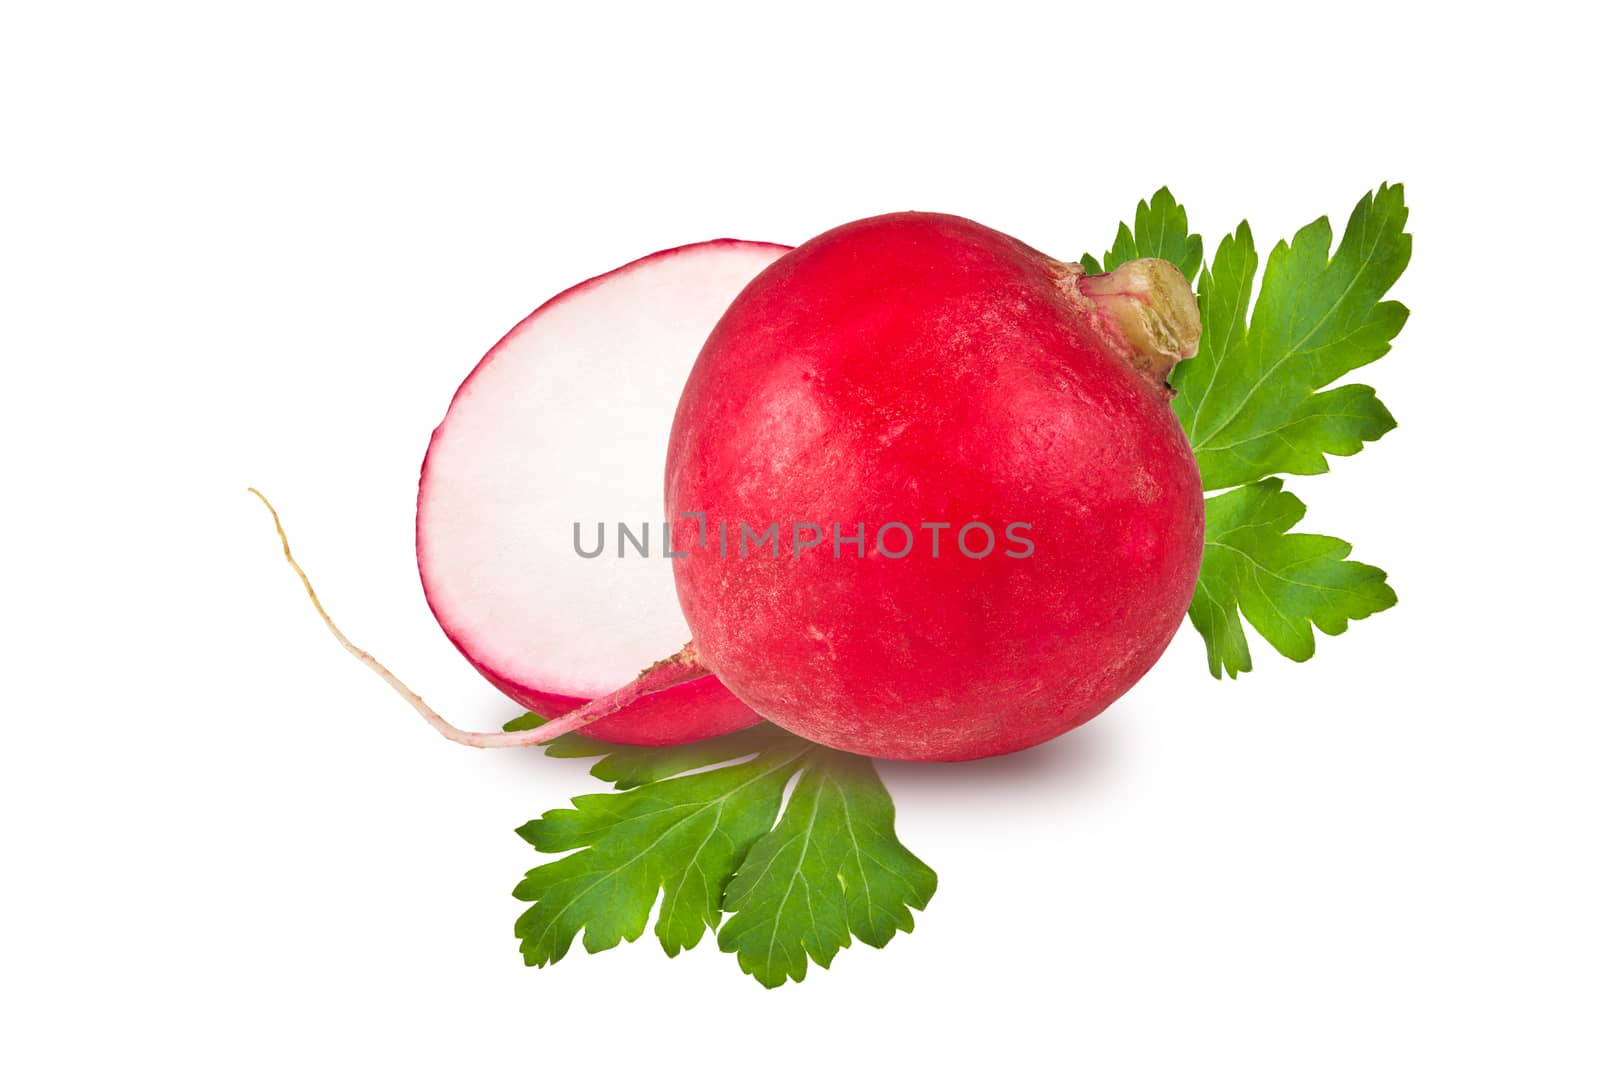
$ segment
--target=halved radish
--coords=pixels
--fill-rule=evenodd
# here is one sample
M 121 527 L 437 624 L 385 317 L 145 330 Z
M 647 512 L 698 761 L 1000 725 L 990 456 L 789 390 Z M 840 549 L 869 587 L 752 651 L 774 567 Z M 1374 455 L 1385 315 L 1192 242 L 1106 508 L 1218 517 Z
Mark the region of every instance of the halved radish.
M 720 239 L 660 252 L 573 287 L 547 302 L 510 331 L 478 364 L 458 390 L 424 460 L 419 487 L 416 530 L 418 566 L 427 600 L 444 632 L 474 667 L 511 699 L 544 715 L 559 715 L 628 684 L 663 654 L 681 648 L 690 635 L 675 594 L 672 566 L 662 552 L 663 466 L 677 399 L 706 337 L 741 288 L 788 247 Z M 622 710 L 577 731 L 613 743 L 667 745 L 707 738 L 752 724 L 760 719 L 713 676 L 703 675 L 646 695 Z M 616 523 L 638 532 L 649 522 L 652 554 L 616 556 Z M 574 524 L 582 524 L 588 550 L 602 521 L 613 539 L 602 556 L 586 560 L 574 550 Z

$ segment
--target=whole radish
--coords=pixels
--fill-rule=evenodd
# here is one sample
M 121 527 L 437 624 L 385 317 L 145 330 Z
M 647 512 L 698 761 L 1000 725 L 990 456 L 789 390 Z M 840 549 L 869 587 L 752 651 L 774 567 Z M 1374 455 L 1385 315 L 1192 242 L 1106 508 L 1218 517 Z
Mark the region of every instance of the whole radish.
M 675 531 L 677 592 L 701 661 L 755 711 L 796 734 L 842 750 L 895 759 L 961 761 L 1025 748 L 1069 730 L 1102 711 L 1150 669 L 1178 628 L 1193 594 L 1203 546 L 1204 511 L 1197 465 L 1169 402 L 1168 372 L 1199 340 L 1198 312 L 1186 279 L 1165 261 L 1135 261 L 1096 277 L 968 220 L 940 214 L 902 213 L 858 221 L 825 233 L 777 260 L 740 293 L 707 340 L 680 400 L 666 461 L 667 515 L 704 517 L 705 533 Z

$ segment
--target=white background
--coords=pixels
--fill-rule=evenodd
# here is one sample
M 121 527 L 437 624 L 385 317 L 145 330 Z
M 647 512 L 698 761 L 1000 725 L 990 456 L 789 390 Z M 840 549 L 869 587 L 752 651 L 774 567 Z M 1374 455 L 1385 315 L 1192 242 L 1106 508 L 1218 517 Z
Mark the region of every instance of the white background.
M 1414 12 L 1405 4 L 1136 5 L 723 7 L 563 5 L 556 11 L 276 5 L 8 5 L 0 28 L 4 625 L 0 967 L 6 990 L 0 1061 L 12 1066 L 1015 1066 L 1114 1068 L 1596 1067 L 1597 708 L 1592 693 L 1595 300 L 1592 29 L 1541 3 Z M 908 207 L 966 214 L 1064 258 L 1104 247 L 1140 197 L 1171 183 L 1209 248 L 1243 216 L 1267 242 L 1326 212 L 1339 228 L 1357 197 L 1384 179 L 1407 183 L 1416 256 L 1394 294 L 1414 311 L 1391 356 L 1366 371 L 1401 428 L 1328 475 L 1289 482 L 1311 506 L 1305 529 L 1340 535 L 1390 573 L 1401 603 L 1292 666 L 1255 640 L 1256 673 L 1215 683 L 1187 627 L 1154 672 L 1100 720 L 1034 752 L 960 768 L 886 766 L 904 840 L 941 875 L 931 909 L 883 952 L 856 946 L 802 984 L 766 993 L 709 944 L 670 962 L 650 940 L 536 972 L 519 964 L 509 889 L 536 857 L 512 828 L 594 784 L 578 763 L 449 747 L 333 645 L 284 567 L 250 482 L 274 493 L 307 566 L 347 628 L 462 723 L 489 728 L 509 710 L 437 632 L 416 583 L 410 531 L 417 463 L 455 384 L 499 334 L 557 289 L 654 249 L 721 235 L 795 242 L 847 219 Z

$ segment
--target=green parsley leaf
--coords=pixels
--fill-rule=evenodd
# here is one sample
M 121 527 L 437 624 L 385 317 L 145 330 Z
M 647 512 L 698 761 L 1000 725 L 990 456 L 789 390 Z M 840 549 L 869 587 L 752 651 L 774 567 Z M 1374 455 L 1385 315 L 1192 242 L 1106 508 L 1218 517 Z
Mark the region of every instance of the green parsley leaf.
M 741 968 L 768 988 L 806 978 L 808 956 L 825 969 L 854 934 L 873 947 L 882 947 L 898 932 L 914 929 L 910 908 L 925 909 L 936 888 L 936 874 L 903 846 L 893 834 L 894 806 L 869 759 L 823 749 L 805 767 L 777 827 L 755 843 L 727 890 L 725 905 L 733 914 L 718 935 L 721 950 L 736 952 Z
M 555 758 L 604 756 L 590 771 L 592 775 L 621 789 L 634 788 L 697 769 L 715 765 L 753 754 L 778 740 L 793 738 L 774 727 L 765 724 L 695 743 L 669 747 L 629 746 L 612 744 L 570 733 L 545 744 L 546 753 Z M 537 726 L 545 720 L 534 714 L 526 714 L 506 726 L 508 731 Z
M 868 759 L 836 752 L 766 724 L 707 741 L 668 748 L 618 747 L 570 734 L 546 745 L 558 757 L 603 757 L 590 772 L 621 791 L 576 797 L 568 809 L 550 811 L 517 831 L 539 851 L 572 853 L 530 870 L 513 895 L 532 904 L 515 926 L 526 963 L 537 967 L 560 960 L 581 931 L 585 949 L 595 953 L 641 936 L 659 899 L 655 933 L 669 957 L 696 945 L 706 932 L 722 926 L 722 949 L 737 952 L 741 967 L 768 988 L 805 977 L 808 956 L 826 968 L 852 935 L 880 948 L 898 931 L 912 931 L 911 908 L 924 909 L 935 889 L 935 874 L 901 845 L 893 832 L 894 807 Z M 506 725 L 512 731 L 543 723 L 530 713 Z M 785 807 L 783 793 L 792 780 L 796 785 Z M 723 911 L 736 913 L 723 925 Z
M 1188 614 L 1206 640 L 1211 673 L 1219 678 L 1224 670 L 1231 678 L 1252 667 L 1239 614 L 1281 653 L 1294 661 L 1307 661 L 1314 653 L 1313 625 L 1330 636 L 1344 633 L 1349 622 L 1396 605 L 1396 597 L 1381 569 L 1347 560 L 1350 544 L 1328 536 L 1289 532 L 1306 512 L 1300 500 L 1282 488 L 1282 479 L 1271 478 L 1206 499 L 1206 546 L 1197 590 Z
M 1121 224 L 1111 250 L 1099 261 L 1086 253 L 1079 260 L 1088 274 L 1109 272 L 1127 261 L 1143 257 L 1154 257 L 1167 260 L 1179 268 L 1192 284 L 1202 266 L 1203 244 L 1200 236 L 1189 233 L 1186 212 L 1167 188 L 1163 186 L 1147 202 L 1141 201 L 1136 209 L 1134 226 L 1131 230 L 1125 223 Z
M 1173 370 L 1174 408 L 1192 444 L 1206 491 L 1234 490 L 1207 498 L 1206 548 L 1189 618 L 1205 640 L 1212 676 L 1248 671 L 1252 664 L 1241 616 L 1286 657 L 1302 662 L 1314 654 L 1313 625 L 1330 636 L 1344 632 L 1349 623 L 1396 604 L 1383 571 L 1347 559 L 1351 546 L 1335 538 L 1289 532 L 1305 509 L 1275 475 L 1326 473 L 1328 455 L 1349 456 L 1396 426 L 1370 386 L 1330 384 L 1385 354 L 1408 315 L 1403 304 L 1381 300 L 1408 264 L 1411 249 L 1402 186 L 1386 184 L 1357 203 L 1337 251 L 1331 254 L 1332 228 L 1324 216 L 1272 250 L 1253 312 L 1251 308 L 1259 261 L 1247 222 L 1222 241 L 1210 266 L 1199 266 L 1200 238 L 1187 234 L 1187 215 L 1165 188 L 1139 207 L 1132 230 L 1123 224 L 1105 265 L 1108 269 L 1134 257 L 1161 257 L 1178 264 L 1192 281 L 1197 267 L 1202 333 L 1198 354 Z M 1086 270 L 1099 270 L 1092 258 L 1084 258 Z
M 1330 256 L 1332 229 L 1326 216 L 1299 230 L 1292 243 L 1279 242 L 1268 258 L 1259 296 L 1246 324 L 1245 312 L 1255 281 L 1257 257 L 1247 223 L 1225 240 L 1199 282 L 1203 330 L 1199 353 L 1174 369 L 1175 407 L 1194 448 L 1206 490 L 1221 490 L 1278 474 L 1315 474 L 1328 471 L 1327 455 L 1350 456 L 1395 427 L 1395 422 L 1370 387 L 1355 385 L 1321 391 L 1351 371 L 1383 356 L 1409 315 L 1399 302 L 1381 300 L 1407 265 L 1411 252 L 1402 187 L 1385 185 L 1356 204 L 1338 249 Z

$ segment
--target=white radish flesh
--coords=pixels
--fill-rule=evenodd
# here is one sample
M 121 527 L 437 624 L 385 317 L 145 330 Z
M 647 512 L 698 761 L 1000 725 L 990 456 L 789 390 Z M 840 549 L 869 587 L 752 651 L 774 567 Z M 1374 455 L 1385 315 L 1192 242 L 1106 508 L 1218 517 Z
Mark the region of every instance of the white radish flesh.
M 447 636 L 488 680 L 527 708 L 555 716 L 630 684 L 642 669 L 689 640 L 662 540 L 662 469 L 678 394 L 708 333 L 736 294 L 786 247 L 722 239 L 658 253 L 562 292 L 524 320 L 487 354 L 460 388 L 432 440 L 420 477 L 417 517 L 417 560 L 428 602 Z M 756 716 L 708 675 L 636 699 L 628 708 L 581 731 L 617 743 L 670 744 L 712 736 L 754 723 Z M 650 524 L 650 554 L 618 556 L 617 522 L 640 534 Z M 573 523 L 581 524 L 585 549 L 594 549 L 597 524 L 605 523 L 607 542 L 603 555 L 586 560 L 573 549 Z

